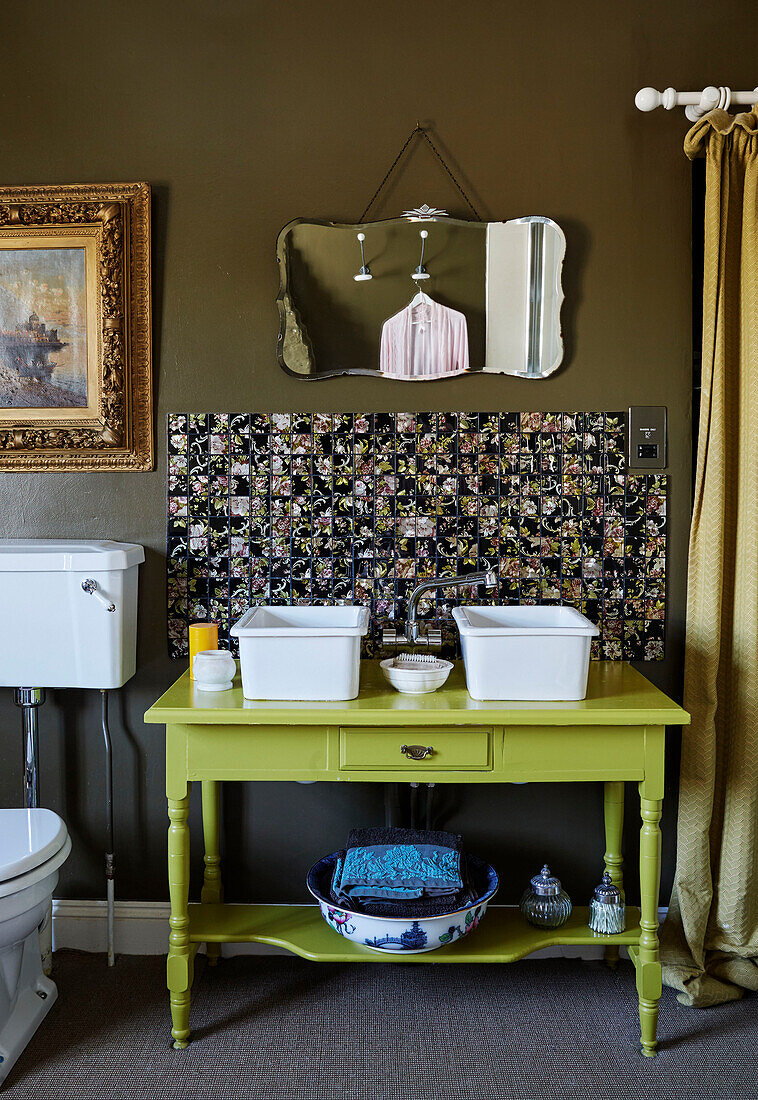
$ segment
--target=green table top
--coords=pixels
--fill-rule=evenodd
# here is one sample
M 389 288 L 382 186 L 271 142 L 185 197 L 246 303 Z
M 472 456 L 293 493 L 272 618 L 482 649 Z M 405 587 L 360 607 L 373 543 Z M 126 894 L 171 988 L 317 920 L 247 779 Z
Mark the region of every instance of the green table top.
M 162 724 L 269 725 L 443 726 L 448 725 L 685 725 L 691 721 L 688 714 L 627 663 L 606 661 L 590 662 L 587 698 L 576 702 L 514 701 L 483 702 L 472 699 L 466 690 L 463 663 L 458 661 L 446 684 L 435 693 L 417 696 L 399 694 L 385 680 L 377 661 L 362 661 L 359 696 L 354 700 L 339 702 L 253 701 L 244 699 L 238 672 L 231 690 L 215 693 L 196 690 L 186 671 L 145 714 L 145 722 Z

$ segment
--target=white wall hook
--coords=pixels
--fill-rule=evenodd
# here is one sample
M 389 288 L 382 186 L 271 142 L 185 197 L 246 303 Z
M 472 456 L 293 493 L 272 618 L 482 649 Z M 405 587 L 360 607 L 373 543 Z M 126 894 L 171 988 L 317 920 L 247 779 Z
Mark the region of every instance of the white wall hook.
M 368 281 L 372 279 L 372 275 L 368 266 L 365 262 L 364 248 L 365 234 L 361 232 L 356 235 L 360 245 L 362 265 L 358 273 L 353 277 L 355 281 Z
M 418 233 L 421 239 L 421 250 L 420 263 L 411 276 L 417 282 L 431 278 L 423 263 L 424 257 L 425 242 L 428 235 L 428 230 L 422 230 Z

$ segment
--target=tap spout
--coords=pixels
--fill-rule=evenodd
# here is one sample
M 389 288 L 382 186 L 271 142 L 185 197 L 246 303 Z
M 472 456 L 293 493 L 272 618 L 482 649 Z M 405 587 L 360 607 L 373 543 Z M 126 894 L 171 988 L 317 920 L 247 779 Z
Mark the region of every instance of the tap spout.
M 497 574 L 492 570 L 478 571 L 452 577 L 439 577 L 422 582 L 413 590 L 409 599 L 406 637 L 409 642 L 417 644 L 421 641 L 419 634 L 419 626 L 417 618 L 418 606 L 421 596 L 425 593 L 437 588 L 460 587 L 471 585 L 482 584 L 488 589 L 493 589 L 497 587 Z

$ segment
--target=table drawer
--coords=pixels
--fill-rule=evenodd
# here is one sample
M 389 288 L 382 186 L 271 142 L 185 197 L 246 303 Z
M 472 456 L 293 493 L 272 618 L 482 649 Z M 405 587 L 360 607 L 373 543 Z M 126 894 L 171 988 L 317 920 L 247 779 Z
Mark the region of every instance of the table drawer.
M 396 729 L 359 727 L 343 728 L 339 732 L 340 758 L 340 769 L 365 770 L 420 771 L 424 770 L 489 771 L 492 767 L 491 729 L 451 728 L 441 729 Z
M 645 773 L 645 727 L 587 725 L 583 726 L 544 726 L 507 726 L 504 735 L 504 766 L 507 773 L 516 781 L 590 781 L 614 779 L 641 780 Z
M 314 777 L 314 773 L 323 772 L 327 765 L 327 730 L 319 727 L 276 726 L 237 727 L 233 731 L 222 727 L 195 727 L 188 741 L 187 774 L 190 779 L 204 778 L 210 779 Z

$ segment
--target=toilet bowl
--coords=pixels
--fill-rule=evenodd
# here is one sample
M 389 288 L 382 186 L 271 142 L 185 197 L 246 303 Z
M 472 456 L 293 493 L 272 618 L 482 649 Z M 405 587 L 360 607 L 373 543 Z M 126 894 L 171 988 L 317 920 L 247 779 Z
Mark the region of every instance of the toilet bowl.
M 0 1082 L 1 1084 L 58 996 L 55 983 L 43 975 L 39 941 L 39 927 L 44 922 L 58 878 L 58 870 L 69 855 L 71 844 L 64 821 L 49 809 L 0 809 Z

